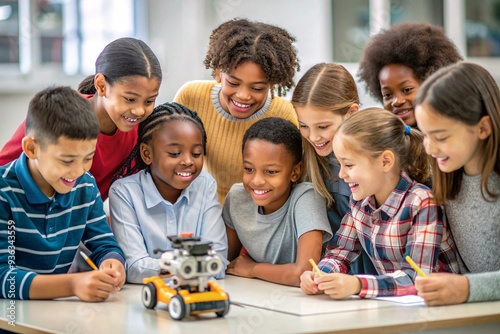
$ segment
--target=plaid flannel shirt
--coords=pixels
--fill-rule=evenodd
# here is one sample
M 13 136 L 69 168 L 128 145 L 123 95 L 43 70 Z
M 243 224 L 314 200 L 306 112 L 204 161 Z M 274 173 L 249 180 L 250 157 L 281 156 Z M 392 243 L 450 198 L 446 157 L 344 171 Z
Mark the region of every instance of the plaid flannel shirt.
M 458 273 L 458 265 L 454 242 L 447 227 L 442 207 L 434 201 L 428 187 L 411 180 L 406 173 L 402 172 L 401 179 L 384 204 L 376 208 L 374 195 L 360 201 L 350 200 L 351 211 L 344 216 L 341 226 L 337 233 L 338 241 L 338 248 L 328 248 L 325 256 L 317 266 L 326 273 L 336 272 L 345 273 L 349 272 L 352 262 L 356 260 L 363 247 L 371 259 L 379 275 L 355 275 L 361 280 L 361 289 L 359 296 L 364 298 L 379 296 L 398 296 L 415 294 L 414 281 L 417 274 L 404 259 L 408 254 L 424 273 L 443 271 Z

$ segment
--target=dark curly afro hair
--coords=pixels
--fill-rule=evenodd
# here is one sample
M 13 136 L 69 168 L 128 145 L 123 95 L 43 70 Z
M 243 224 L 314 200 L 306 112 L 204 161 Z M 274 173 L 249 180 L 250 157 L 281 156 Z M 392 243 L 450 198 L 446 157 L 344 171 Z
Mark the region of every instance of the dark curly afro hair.
M 433 25 L 421 23 L 416 24 L 412 23 L 401 23 L 381 32 L 373 37 L 364 49 L 359 69 L 358 76 L 361 80 L 366 82 L 368 92 L 380 101 L 382 101 L 381 87 L 379 81 L 379 73 L 384 66 L 392 64 L 401 64 L 412 69 L 421 82 L 439 69 L 462 60 L 462 57 L 455 45 L 445 34 L 441 27 Z
M 255 22 L 238 18 L 226 22 L 214 29 L 210 37 L 208 49 L 204 62 L 206 69 L 212 69 L 212 76 L 215 76 L 217 70 L 229 71 L 246 62 L 252 62 L 261 66 L 268 81 L 275 86 L 278 96 L 282 96 L 295 85 L 293 79 L 296 71 L 300 70 L 299 62 L 297 56 L 297 51 L 293 45 L 295 38 L 282 28 L 260 22 Z

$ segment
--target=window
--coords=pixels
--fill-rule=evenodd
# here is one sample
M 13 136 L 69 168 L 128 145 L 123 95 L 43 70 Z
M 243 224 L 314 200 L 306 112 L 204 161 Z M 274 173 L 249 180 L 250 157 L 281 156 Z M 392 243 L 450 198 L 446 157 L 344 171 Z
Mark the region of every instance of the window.
M 26 75 L 48 68 L 52 70 L 57 69 L 65 75 L 72 75 L 84 73 L 93 73 L 95 59 L 106 44 L 117 38 L 127 36 L 135 36 L 136 18 L 134 12 L 135 0 L 0 0 L 0 68 L 10 72 Z
M 334 61 L 339 62 L 358 62 L 364 47 L 372 35 L 377 33 L 382 29 L 388 28 L 392 25 L 402 22 L 424 22 L 433 24 L 443 26 L 443 11 L 444 5 L 443 0 L 354 0 L 347 1 L 343 0 L 332 0 L 333 41 L 334 49 Z
M 369 0 L 352 0 L 348 1 L 340 0 L 334 0 L 332 3 L 333 42 L 334 48 L 334 62 L 355 62 L 359 61 L 363 49 L 365 45 L 370 38 L 370 24 L 369 20 L 370 16 Z
M 63 60 L 63 1 L 37 1 L 35 9 L 35 26 L 38 31 L 40 47 L 39 60 L 42 64 L 47 63 L 62 64 Z
M 392 25 L 402 22 L 409 22 L 418 23 L 423 22 L 441 26 L 443 26 L 443 0 L 421 0 L 417 1 L 411 0 L 391 0 L 390 4 L 391 22 Z
M 0 64 L 19 64 L 19 8 L 17 0 L 2 0 L 0 3 Z
M 477 1 L 465 0 L 465 14 L 466 18 L 465 25 L 467 55 L 470 57 L 500 57 L 500 0 L 485 0 Z

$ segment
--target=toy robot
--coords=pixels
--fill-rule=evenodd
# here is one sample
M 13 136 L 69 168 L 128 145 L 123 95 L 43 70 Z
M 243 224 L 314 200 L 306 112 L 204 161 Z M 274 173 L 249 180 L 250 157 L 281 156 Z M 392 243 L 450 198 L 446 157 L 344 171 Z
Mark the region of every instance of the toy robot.
M 163 252 L 159 261 L 162 274 L 167 273 L 171 275 L 165 281 L 160 275 L 142 279 L 145 284 L 142 291 L 142 301 L 146 308 L 153 309 L 159 301 L 168 304 L 168 310 L 171 317 L 176 320 L 181 320 L 187 316 L 211 312 L 215 312 L 218 317 L 225 316 L 229 311 L 230 300 L 228 294 L 213 280 L 209 280 L 223 269 L 222 261 L 211 248 L 212 242 L 202 242 L 200 237 L 195 237 L 190 234 L 182 234 L 178 236 L 167 236 L 172 243 L 173 250 Z

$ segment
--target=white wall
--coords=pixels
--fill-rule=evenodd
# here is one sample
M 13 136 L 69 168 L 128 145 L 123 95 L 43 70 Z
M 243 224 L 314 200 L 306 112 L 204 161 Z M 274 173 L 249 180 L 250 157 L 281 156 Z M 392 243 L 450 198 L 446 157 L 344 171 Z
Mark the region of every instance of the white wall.
M 229 0 L 211 1 L 189 0 L 148 0 L 148 43 L 160 60 L 163 72 L 163 79 L 157 103 L 172 101 L 177 90 L 187 81 L 198 79 L 211 79 L 211 72 L 204 67 L 203 63 L 211 31 L 220 24 L 235 17 L 242 17 L 277 25 L 286 29 L 297 38 L 296 46 L 302 70 L 297 74 L 296 81 L 309 68 L 317 62 L 332 61 L 332 47 L 330 42 L 332 38 L 330 18 L 330 0 L 316 0 L 312 2 L 300 0 Z M 0 136 L 0 147 L 8 140 L 17 126 L 25 117 L 29 100 L 41 87 L 23 87 L 22 93 L 12 94 L 0 94 L 0 113 L 2 117 Z M 78 81 L 73 81 L 67 84 L 75 88 Z M 66 84 L 60 81 L 53 83 Z
M 332 60 L 332 44 L 324 41 L 332 41 L 330 0 L 317 0 L 313 2 L 298 0 L 255 0 L 251 1 L 235 0 L 206 1 L 190 0 L 149 0 L 149 37 L 150 45 L 161 60 L 164 74 L 164 82 L 162 83 L 160 101 L 171 101 L 179 87 L 187 81 L 198 79 L 211 79 L 210 70 L 205 69 L 203 63 L 211 31 L 223 22 L 236 17 L 241 17 L 277 25 L 287 30 L 296 37 L 297 41 L 296 45 L 302 70 L 298 74 L 297 79 L 309 68 L 316 63 Z
M 154 0 L 147 0 L 146 12 L 149 18 L 144 27 L 144 22 L 139 22 L 141 37 L 147 41 L 160 60 L 164 77 L 157 103 L 172 101 L 177 90 L 187 81 L 198 79 L 211 79 L 210 70 L 205 69 L 203 63 L 211 31 L 222 23 L 232 18 L 241 17 L 277 25 L 286 29 L 297 38 L 296 46 L 302 70 L 296 74 L 296 81 L 313 65 L 319 62 L 333 62 L 332 43 L 331 0 Z M 1 85 L 0 98 L 0 115 L 2 119 L 0 126 L 0 148 L 6 142 L 18 125 L 25 117 L 29 100 L 41 88 L 30 82 L 19 91 L 19 87 L 14 86 L 5 90 L 6 85 Z M 86 76 L 67 78 L 65 82 L 57 73 L 48 74 L 55 84 L 65 84 L 76 88 L 78 82 Z M 367 95 L 364 87 L 358 86 L 362 107 L 380 105 Z M 499 77 L 498 72 L 500 68 L 498 59 L 481 60 L 480 63 Z M 357 69 L 357 63 L 342 64 L 355 76 Z M 9 81 L 3 72 L 0 76 L 4 83 Z
M 1 148 L 4 144 L 11 136 L 15 130 L 24 119 L 26 115 L 28 105 L 31 98 L 32 94 L 28 93 L 18 94 L 6 94 L 0 93 L 0 113 L 1 117 L 0 128 L 0 146 Z

